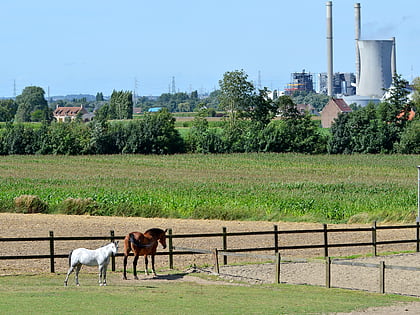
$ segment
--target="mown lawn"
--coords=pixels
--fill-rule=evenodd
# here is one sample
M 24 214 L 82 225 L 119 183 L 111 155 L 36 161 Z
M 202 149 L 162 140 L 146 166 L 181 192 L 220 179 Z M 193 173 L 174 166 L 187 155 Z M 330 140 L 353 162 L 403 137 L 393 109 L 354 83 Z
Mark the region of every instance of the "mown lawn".
M 190 282 L 175 282 L 131 281 L 123 282 L 115 280 L 120 274 L 109 274 L 108 287 L 99 287 L 96 283 L 96 275 L 83 273 L 81 277 L 82 284 L 79 288 L 72 285 L 63 288 L 64 275 L 54 275 L 50 274 L 34 275 L 4 276 L 0 277 L 0 313 L 5 314 L 188 314 L 320 314 L 338 312 L 348 312 L 373 306 L 384 306 L 399 302 L 420 301 L 415 298 L 392 295 L 385 295 L 337 289 L 327 289 L 319 287 L 284 285 L 262 285 L 244 286 L 199 284 Z

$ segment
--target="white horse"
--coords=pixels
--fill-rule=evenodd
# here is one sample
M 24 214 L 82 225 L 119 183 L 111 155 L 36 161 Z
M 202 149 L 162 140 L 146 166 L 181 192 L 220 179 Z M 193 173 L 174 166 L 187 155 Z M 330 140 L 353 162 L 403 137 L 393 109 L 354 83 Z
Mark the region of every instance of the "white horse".
M 99 266 L 99 285 L 106 285 L 106 275 L 107 267 L 109 263 L 111 255 L 116 256 L 118 249 L 118 240 L 117 242 L 113 242 L 94 250 L 90 250 L 85 248 L 79 248 L 74 250 L 70 252 L 69 257 L 69 268 L 66 277 L 64 281 L 64 286 L 67 286 L 68 279 L 70 274 L 75 270 L 75 277 L 76 285 L 79 286 L 78 275 L 82 265 L 95 266 Z

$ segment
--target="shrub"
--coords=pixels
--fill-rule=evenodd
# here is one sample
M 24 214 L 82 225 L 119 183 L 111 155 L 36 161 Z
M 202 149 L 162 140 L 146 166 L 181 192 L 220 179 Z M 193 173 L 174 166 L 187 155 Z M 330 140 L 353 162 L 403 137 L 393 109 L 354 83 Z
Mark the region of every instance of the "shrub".
M 91 198 L 66 198 L 59 206 L 59 212 L 64 214 L 79 215 L 88 214 L 92 214 L 92 215 L 96 214 L 98 208 L 96 202 Z
M 48 205 L 44 202 L 37 196 L 33 195 L 21 195 L 21 196 L 14 198 L 14 202 L 16 211 L 22 213 L 46 213 L 48 210 Z

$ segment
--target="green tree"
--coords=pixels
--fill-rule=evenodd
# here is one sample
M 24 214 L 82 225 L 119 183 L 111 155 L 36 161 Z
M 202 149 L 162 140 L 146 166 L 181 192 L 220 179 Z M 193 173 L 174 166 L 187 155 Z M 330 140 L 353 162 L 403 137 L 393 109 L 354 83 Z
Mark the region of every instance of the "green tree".
M 16 122 L 23 122 L 32 121 L 32 119 L 36 119 L 38 121 L 43 120 L 48 121 L 52 121 L 52 111 L 48 108 L 48 104 L 44 96 L 45 94 L 44 90 L 40 87 L 33 86 L 29 86 L 24 89 L 21 95 L 16 96 L 16 102 L 18 106 L 15 118 Z M 33 116 L 30 115 L 36 111 L 40 111 Z
M 5 100 L 0 100 L 0 121 L 5 122 L 12 121 L 15 116 L 17 110 L 17 106 L 16 102 L 12 99 L 3 99 Z
M 319 94 L 312 92 L 310 92 L 298 91 L 293 93 L 292 97 L 293 101 L 297 104 L 311 104 L 317 111 L 321 111 L 328 102 L 329 100 L 329 95 Z
M 401 136 L 401 140 L 397 146 L 397 152 L 405 154 L 420 154 L 420 119 L 418 117 L 412 121 L 408 122 L 407 126 Z
M 269 124 L 276 115 L 278 111 L 278 107 L 277 103 L 273 102 L 268 96 L 268 92 L 267 87 L 263 89 L 259 90 L 259 94 L 253 94 L 252 100 L 251 107 L 247 108 L 244 115 L 245 117 L 249 117 L 257 126 L 264 127 Z
M 255 88 L 252 83 L 248 81 L 248 75 L 242 70 L 237 70 L 225 73 L 222 80 L 219 80 L 220 90 L 219 98 L 220 102 L 219 107 L 227 112 L 228 116 L 227 120 L 231 130 L 233 130 L 237 124 L 238 119 L 242 118 L 245 110 L 249 108 L 253 104 L 253 100 Z
M 125 91 L 118 91 L 118 92 L 114 90 L 111 96 L 109 107 L 109 113 L 111 119 L 132 119 L 133 115 L 133 101 L 132 92 L 128 91 L 124 92 Z
M 416 109 L 416 112 L 419 113 L 420 109 L 420 77 L 416 77 L 413 81 L 413 83 L 412 85 L 414 90 L 413 97 L 413 104 Z
M 408 97 L 411 92 L 407 89 L 408 85 L 408 81 L 402 78 L 400 75 L 396 74 L 393 78 L 393 83 L 391 87 L 387 91 L 389 95 L 386 97 L 385 102 L 381 103 L 378 111 L 382 121 L 393 124 L 399 127 L 403 127 L 408 120 L 409 113 L 411 109 L 412 105 Z
M 97 102 L 101 102 L 104 101 L 104 97 L 102 92 L 98 92 L 96 95 L 96 100 Z

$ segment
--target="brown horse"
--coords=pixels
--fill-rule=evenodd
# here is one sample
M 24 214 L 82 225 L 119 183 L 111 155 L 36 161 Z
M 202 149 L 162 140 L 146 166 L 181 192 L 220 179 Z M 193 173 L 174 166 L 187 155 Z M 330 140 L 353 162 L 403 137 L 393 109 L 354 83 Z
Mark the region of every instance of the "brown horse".
M 147 230 L 144 234 L 139 232 L 132 232 L 127 235 L 124 240 L 124 264 L 123 279 L 127 281 L 126 272 L 126 268 L 128 256 L 132 250 L 134 254 L 133 267 L 133 271 L 134 279 L 138 280 L 136 266 L 137 268 L 137 262 L 140 255 L 143 255 L 145 260 L 145 272 L 147 276 L 149 274 L 148 269 L 148 255 L 152 256 L 151 257 L 152 267 L 152 272 L 155 277 L 156 275 L 154 264 L 155 260 L 155 255 L 157 250 L 158 242 L 160 242 L 163 248 L 166 249 L 166 233 L 167 229 L 163 230 L 158 228 L 154 228 Z

